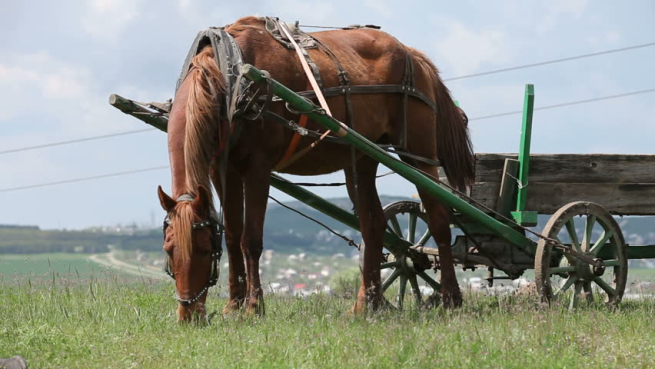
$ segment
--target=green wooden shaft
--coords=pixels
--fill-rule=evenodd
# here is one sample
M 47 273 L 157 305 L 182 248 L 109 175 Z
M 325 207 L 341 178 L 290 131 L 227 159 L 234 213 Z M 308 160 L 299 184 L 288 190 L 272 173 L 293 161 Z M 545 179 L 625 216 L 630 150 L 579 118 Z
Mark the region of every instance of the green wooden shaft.
M 275 174 L 271 174 L 271 185 L 277 189 L 342 223 L 358 231 L 359 231 L 359 220 L 357 216 L 339 207 L 317 195 L 301 187 L 294 184 Z M 140 113 L 144 109 L 135 104 L 130 100 L 115 94 L 110 96 L 110 104 L 127 114 L 131 115 L 140 120 L 164 132 L 167 132 L 168 117 L 162 116 L 143 114 L 132 114 L 135 112 Z M 395 253 L 407 249 L 399 247 L 399 243 L 404 243 L 386 229 L 384 237 L 384 244 L 387 249 Z
M 521 138 L 518 158 L 519 162 L 519 169 L 518 178 L 520 184 L 518 188 L 517 197 L 516 211 L 520 212 L 525 210 L 527 199 L 529 175 L 530 148 L 531 142 L 532 123 L 534 102 L 534 86 L 528 83 L 525 87 L 522 127 Z
M 306 189 L 294 184 L 275 174 L 271 174 L 271 185 L 277 189 L 289 195 L 313 208 L 354 229 L 360 232 L 359 218 L 354 214 L 339 207 Z M 393 252 L 400 252 L 406 248 L 400 248 L 398 244 L 403 241 L 387 230 L 385 230 L 384 240 L 384 244 L 387 249 Z
M 317 111 L 313 104 L 273 79 L 253 66 L 247 64 L 242 67 L 242 73 L 248 78 L 256 82 L 262 82 L 269 80 L 271 92 L 288 102 L 293 108 L 303 112 L 310 118 L 321 124 L 358 149 L 394 171 L 409 181 L 437 198 L 445 205 L 453 208 L 473 220 L 485 226 L 488 230 L 520 248 L 532 252 L 534 251 L 535 243 L 514 229 L 500 222 L 459 198 L 447 189 L 439 185 L 412 167 L 393 157 L 376 145 L 367 140 L 356 132 L 350 129 L 344 124 L 325 114 L 321 111 Z

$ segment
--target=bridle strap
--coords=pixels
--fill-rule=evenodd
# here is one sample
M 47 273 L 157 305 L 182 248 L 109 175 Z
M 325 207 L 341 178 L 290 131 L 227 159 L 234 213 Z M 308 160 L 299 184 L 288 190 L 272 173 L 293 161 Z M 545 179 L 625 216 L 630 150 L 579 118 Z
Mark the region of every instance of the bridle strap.
M 190 194 L 186 193 L 181 195 L 175 200 L 178 202 L 184 201 L 193 202 L 195 198 Z
M 209 278 L 206 284 L 192 298 L 186 299 L 181 298 L 177 292 L 174 295 L 175 299 L 183 306 L 189 306 L 193 304 L 202 296 L 207 292 L 209 288 L 217 284 L 219 276 L 220 261 L 222 254 L 222 237 L 224 230 L 222 212 L 218 216 L 215 210 L 211 208 L 210 214 L 208 219 L 192 223 L 192 230 L 194 230 L 206 227 L 210 227 L 214 229 L 212 236 L 212 264 Z M 175 281 L 175 276 L 172 270 L 170 257 L 167 256 L 164 271 Z M 196 198 L 192 195 L 187 193 L 178 197 L 176 201 L 179 202 L 183 201 L 192 202 Z M 171 217 L 167 214 L 164 220 L 163 231 L 165 235 L 166 228 L 172 224 Z

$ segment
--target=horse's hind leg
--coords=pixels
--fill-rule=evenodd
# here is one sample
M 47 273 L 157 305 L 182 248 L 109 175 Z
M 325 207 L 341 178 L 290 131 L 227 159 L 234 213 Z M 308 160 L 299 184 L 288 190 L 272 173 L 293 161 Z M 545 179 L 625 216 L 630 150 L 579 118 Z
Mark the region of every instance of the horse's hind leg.
M 229 266 L 229 275 L 228 279 L 229 287 L 229 296 L 228 301 L 223 311 L 224 314 L 237 310 L 242 306 L 245 300 L 247 291 L 246 280 L 246 275 L 243 254 L 241 250 L 240 243 L 243 231 L 243 184 L 237 172 L 228 170 L 226 177 L 230 179 L 226 182 L 225 197 L 222 193 L 223 189 L 219 177 L 218 166 L 214 166 L 212 173 L 212 180 L 221 200 L 224 212 L 225 237 Z
M 362 313 L 368 308 L 375 310 L 381 306 L 381 292 L 380 269 L 382 258 L 383 237 L 385 224 L 383 212 L 375 184 L 376 174 L 378 163 L 368 157 L 364 157 L 357 162 L 356 181 L 351 170 L 346 169 L 346 179 L 352 185 L 353 181 L 357 182 L 356 191 L 356 211 L 359 217 L 360 227 L 365 246 L 363 258 L 362 275 L 362 280 L 353 312 L 357 314 Z
M 245 215 L 244 228 L 241 243 L 241 247 L 245 257 L 247 277 L 248 291 L 246 301 L 246 308 L 248 313 L 253 314 L 264 314 L 264 306 L 263 291 L 261 285 L 259 271 L 259 263 L 263 248 L 263 237 L 264 221 L 269 191 L 270 179 L 270 171 L 255 170 L 254 168 L 265 168 L 267 167 L 258 163 L 256 164 L 251 164 L 252 169 L 248 171 L 244 176 L 245 204 Z
M 439 261 L 441 273 L 441 290 L 444 307 L 449 308 L 462 306 L 462 297 L 455 274 L 454 262 L 451 247 L 450 212 L 438 199 L 419 188 L 418 191 L 427 213 L 428 217 L 428 226 L 433 237 L 439 248 Z M 438 179 L 438 167 L 432 166 L 419 163 L 419 168 Z

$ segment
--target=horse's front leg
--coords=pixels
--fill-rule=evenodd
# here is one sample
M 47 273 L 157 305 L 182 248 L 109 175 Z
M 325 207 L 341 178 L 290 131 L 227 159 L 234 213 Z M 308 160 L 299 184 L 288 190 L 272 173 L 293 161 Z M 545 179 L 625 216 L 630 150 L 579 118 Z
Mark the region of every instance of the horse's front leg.
M 246 283 L 246 274 L 243 255 L 240 247 L 240 243 L 243 232 L 243 184 L 238 172 L 229 169 L 225 174 L 228 179 L 225 188 L 225 195 L 221 194 L 224 190 L 220 180 L 220 170 L 217 163 L 212 170 L 212 181 L 219 195 L 224 213 L 225 239 L 229 265 L 229 275 L 228 279 L 229 289 L 229 295 L 227 304 L 223 310 L 223 314 L 238 310 L 242 307 L 246 297 L 247 288 Z
M 259 271 L 259 262 L 263 249 L 263 234 L 265 215 L 269 191 L 270 179 L 270 170 L 260 170 L 266 166 L 251 165 L 250 170 L 244 176 L 245 204 L 245 215 L 244 228 L 241 243 L 241 247 L 245 258 L 247 277 L 247 289 L 246 308 L 248 313 L 262 315 L 265 311 L 264 307 L 263 292 L 261 285 Z
M 351 170 L 346 170 L 346 178 L 348 182 L 357 184 L 356 189 L 357 200 L 355 206 L 359 219 L 361 232 L 365 246 L 363 255 L 362 276 L 361 283 L 353 313 L 358 314 L 364 313 L 368 308 L 375 310 L 381 307 L 382 296 L 381 289 L 380 271 L 382 256 L 383 239 L 385 223 L 383 212 L 375 184 L 376 174 L 378 163 L 366 157 L 359 160 L 356 165 L 357 171 L 354 179 Z

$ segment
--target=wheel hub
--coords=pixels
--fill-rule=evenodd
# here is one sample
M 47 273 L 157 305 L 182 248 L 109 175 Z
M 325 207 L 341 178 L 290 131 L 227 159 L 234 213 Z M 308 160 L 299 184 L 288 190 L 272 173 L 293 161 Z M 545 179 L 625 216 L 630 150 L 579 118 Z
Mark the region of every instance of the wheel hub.
M 588 282 L 592 281 L 597 277 L 603 275 L 606 269 L 604 266 L 598 267 L 593 266 L 589 264 L 582 260 L 578 259 L 575 265 L 577 274 L 580 280 L 584 282 Z M 591 253 L 586 253 L 586 255 L 595 258 L 595 256 Z

